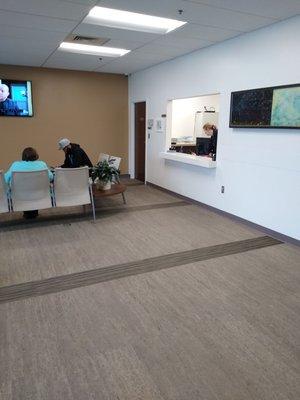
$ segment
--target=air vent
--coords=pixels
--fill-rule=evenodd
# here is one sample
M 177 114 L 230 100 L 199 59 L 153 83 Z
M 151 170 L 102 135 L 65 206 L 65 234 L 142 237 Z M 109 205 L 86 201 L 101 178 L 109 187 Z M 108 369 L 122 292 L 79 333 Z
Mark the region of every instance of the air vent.
M 73 41 L 93 41 L 97 40 L 97 38 L 82 36 L 80 36 L 76 35 L 75 37 L 74 35 Z
M 101 38 L 85 36 L 81 35 L 71 34 L 67 36 L 65 40 L 66 42 L 75 43 L 85 44 L 90 45 L 101 46 L 108 42 L 111 39 L 105 38 Z

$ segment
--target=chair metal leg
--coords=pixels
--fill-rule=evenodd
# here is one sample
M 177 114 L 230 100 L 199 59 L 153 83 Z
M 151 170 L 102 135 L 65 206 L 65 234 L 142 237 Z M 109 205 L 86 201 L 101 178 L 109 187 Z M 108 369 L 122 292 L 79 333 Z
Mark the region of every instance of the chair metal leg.
M 94 200 L 92 200 L 92 205 L 93 217 L 94 223 L 96 220 L 95 211 Z
M 50 191 L 51 199 L 52 207 L 56 207 L 56 201 L 55 197 L 54 186 L 50 186 Z
M 13 205 L 11 195 L 11 193 L 10 188 L 7 193 L 7 197 L 8 205 L 9 212 L 13 212 Z
M 126 204 L 126 200 L 124 192 L 122 193 L 123 203 Z
M 12 210 L 11 201 L 9 196 L 7 196 L 8 211 L 11 212 Z
M 94 199 L 91 187 L 90 188 L 90 195 L 92 210 L 93 214 L 93 218 L 94 222 L 96 221 L 95 210 Z

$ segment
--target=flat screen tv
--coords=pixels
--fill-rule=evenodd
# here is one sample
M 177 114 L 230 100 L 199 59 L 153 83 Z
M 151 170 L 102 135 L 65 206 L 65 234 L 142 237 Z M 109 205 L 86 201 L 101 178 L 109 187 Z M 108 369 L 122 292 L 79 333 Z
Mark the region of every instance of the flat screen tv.
M 300 129 L 300 83 L 294 85 L 280 86 L 232 92 L 231 95 L 230 121 L 229 126 L 233 128 L 281 128 Z
M 0 116 L 9 117 L 13 116 L 16 117 L 33 117 L 32 95 L 31 86 L 31 81 L 22 81 L 14 80 L 0 79 Z

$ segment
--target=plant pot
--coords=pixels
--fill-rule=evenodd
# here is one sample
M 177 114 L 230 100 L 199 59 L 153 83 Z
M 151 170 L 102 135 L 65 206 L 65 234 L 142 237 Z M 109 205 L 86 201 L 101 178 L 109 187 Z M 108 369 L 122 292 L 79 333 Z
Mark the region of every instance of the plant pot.
M 98 190 L 110 190 L 111 188 L 111 181 L 106 182 L 104 181 L 97 180 L 95 183 L 97 191 Z

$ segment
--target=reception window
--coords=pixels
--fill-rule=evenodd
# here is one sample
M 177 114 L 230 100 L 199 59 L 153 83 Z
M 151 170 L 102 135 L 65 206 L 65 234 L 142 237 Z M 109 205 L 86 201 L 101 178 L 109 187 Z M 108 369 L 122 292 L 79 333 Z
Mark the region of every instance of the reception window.
M 169 101 L 168 105 L 167 120 L 167 141 L 168 151 L 173 152 L 177 152 L 207 157 L 212 157 L 215 161 L 216 157 L 219 114 L 219 94 L 201 96 L 188 98 L 176 99 Z

